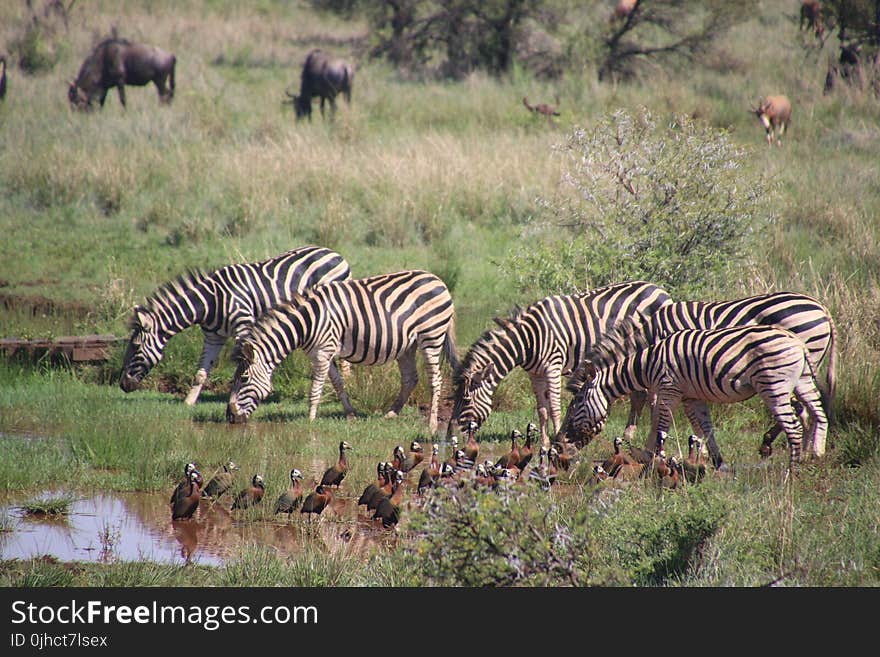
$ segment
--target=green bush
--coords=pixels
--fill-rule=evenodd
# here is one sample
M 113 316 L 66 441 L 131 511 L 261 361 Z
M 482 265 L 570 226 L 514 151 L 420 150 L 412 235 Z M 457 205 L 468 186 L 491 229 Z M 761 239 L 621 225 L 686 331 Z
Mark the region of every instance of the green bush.
M 414 550 L 427 584 L 454 586 L 536 586 L 582 585 L 587 583 L 596 549 L 588 537 L 581 516 L 563 518 L 559 516 L 548 496 L 530 487 L 524 490 L 518 486 L 503 486 L 495 491 L 476 490 L 468 487 L 453 491 L 438 489 L 421 514 L 415 514 L 411 527 L 420 537 Z
M 560 151 L 565 159 L 562 182 L 557 199 L 543 200 L 547 218 L 527 224 L 521 245 L 512 251 L 503 266 L 525 291 L 566 293 L 635 278 L 653 281 L 677 294 L 690 295 L 710 285 L 721 283 L 734 272 L 748 271 L 752 261 L 750 246 L 768 221 L 762 209 L 769 190 L 757 174 L 747 166 L 745 149 L 734 146 L 727 133 L 682 116 L 661 123 L 646 109 L 635 115 L 620 110 L 601 120 L 591 130 L 576 128 Z

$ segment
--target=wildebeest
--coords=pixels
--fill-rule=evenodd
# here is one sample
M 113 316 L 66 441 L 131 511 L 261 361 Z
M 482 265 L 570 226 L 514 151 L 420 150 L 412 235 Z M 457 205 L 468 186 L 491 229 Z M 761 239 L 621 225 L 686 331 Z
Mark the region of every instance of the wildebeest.
M 821 39 L 824 33 L 824 26 L 822 22 L 821 11 L 821 6 L 819 0 L 804 0 L 801 5 L 800 12 L 800 22 L 799 29 L 803 30 L 806 24 L 806 29 L 814 31 L 817 37 Z
M 781 146 L 781 138 L 790 120 L 791 112 L 791 103 L 785 95 L 775 95 L 760 99 L 757 107 L 753 107 L 749 110 L 757 115 L 766 131 L 768 146 L 772 146 L 774 136 L 778 146 Z
M 4 99 L 6 94 L 6 88 L 7 84 L 6 75 L 6 60 L 4 56 L 0 56 L 0 67 L 2 67 L 2 70 L 0 70 L 0 100 Z
M 331 117 L 335 112 L 335 99 L 338 93 L 342 93 L 350 104 L 354 71 L 353 67 L 344 60 L 332 57 L 320 49 L 314 49 L 308 55 L 305 61 L 301 76 L 301 86 L 299 95 L 292 95 L 289 90 L 284 91 L 292 101 L 298 119 L 306 116 L 311 120 L 312 101 L 315 96 L 320 97 L 320 107 L 323 118 L 325 110 L 325 100 L 329 100 L 331 111 Z
M 160 48 L 144 44 L 132 43 L 127 40 L 118 38 L 110 38 L 99 43 L 83 63 L 75 81 L 71 82 L 68 93 L 68 97 L 72 105 L 78 109 L 91 109 L 93 98 L 98 97 L 101 107 L 103 107 L 108 90 L 116 86 L 122 106 L 126 106 L 124 85 L 144 86 L 153 81 L 157 88 L 160 102 L 170 103 L 174 95 L 176 57 Z

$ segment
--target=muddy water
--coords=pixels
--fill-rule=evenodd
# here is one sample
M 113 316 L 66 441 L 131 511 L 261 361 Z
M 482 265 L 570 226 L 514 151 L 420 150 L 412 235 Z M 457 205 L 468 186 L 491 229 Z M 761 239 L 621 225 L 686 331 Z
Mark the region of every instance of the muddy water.
M 11 559 L 51 555 L 63 561 L 152 561 L 168 563 L 190 562 L 205 565 L 220 565 L 236 557 L 243 547 L 253 545 L 274 548 L 282 557 L 317 548 L 331 553 L 344 548 L 348 554 L 396 541 L 395 536 L 356 516 L 355 500 L 340 498 L 316 521 L 310 523 L 300 514 L 270 516 L 274 501 L 264 500 L 266 507 L 230 512 L 228 496 L 212 505 L 210 501 L 203 501 L 193 519 L 185 521 L 171 521 L 167 493 L 114 493 L 78 497 L 64 518 L 52 519 L 26 515 L 18 505 L 25 501 L 8 499 L 0 503 L 0 517 L 6 517 L 13 531 L 0 532 L 0 559 Z

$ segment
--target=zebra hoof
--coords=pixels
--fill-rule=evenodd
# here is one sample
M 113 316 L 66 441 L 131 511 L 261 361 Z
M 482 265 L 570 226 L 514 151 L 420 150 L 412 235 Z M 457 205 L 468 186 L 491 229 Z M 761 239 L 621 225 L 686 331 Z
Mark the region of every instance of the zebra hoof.
M 385 419 L 392 419 L 398 417 L 398 413 L 392 410 L 389 410 L 384 416 Z

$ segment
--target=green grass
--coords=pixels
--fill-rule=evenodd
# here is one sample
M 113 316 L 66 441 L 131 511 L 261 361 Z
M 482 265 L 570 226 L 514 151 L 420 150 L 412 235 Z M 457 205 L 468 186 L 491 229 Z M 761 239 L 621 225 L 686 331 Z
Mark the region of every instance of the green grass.
M 69 515 L 72 503 L 77 499 L 70 495 L 63 495 L 59 496 L 54 496 L 35 498 L 24 502 L 21 506 L 22 511 L 27 515 L 40 517 L 44 516 L 55 517 Z
M 785 450 L 781 446 L 768 467 L 756 452 L 769 417 L 759 401 L 712 408 L 720 447 L 738 474 L 660 496 L 648 484 L 594 493 L 585 486 L 591 460 L 608 455 L 611 437 L 623 430 L 626 408 L 616 404 L 603 437 L 584 449 L 581 466 L 549 507 L 555 518 L 588 536 L 589 562 L 582 565 L 582 582 L 603 584 L 876 586 L 880 571 L 877 391 L 880 387 L 880 277 L 879 107 L 872 96 L 847 89 L 823 96 L 824 61 L 798 47 L 795 0 L 761 3 L 761 14 L 736 27 L 718 43 L 724 54 L 710 66 L 664 73 L 631 85 L 599 85 L 592 67 L 568 70 L 560 81 L 536 80 L 520 68 L 503 80 L 476 74 L 461 82 L 410 82 L 379 62 L 358 59 L 352 105 L 341 105 L 335 122 L 298 123 L 281 104 L 284 88 L 296 83 L 304 54 L 317 45 L 351 58 L 367 24 L 314 13 L 301 4 L 265 1 L 244 11 L 232 2 L 90 4 L 88 12 L 76 5 L 54 69 L 29 77 L 10 64 L 8 95 L 0 107 L 0 279 L 2 336 L 37 337 L 95 333 L 124 334 L 131 307 L 183 269 L 262 259 L 309 242 L 338 249 L 358 276 L 418 267 L 437 272 L 453 289 L 459 353 L 514 304 L 535 300 L 513 284 L 502 265 L 514 249 L 534 239 L 529 223 L 542 218 L 542 202 L 558 193 L 563 163 L 555 149 L 575 126 L 590 126 L 615 108 L 694 113 L 750 150 L 747 166 L 775 188 L 767 229 L 758 238 L 753 267 L 730 262 L 729 286 L 706 282 L 704 298 L 720 299 L 786 288 L 814 295 L 829 307 L 836 323 L 838 343 L 837 423 L 830 432 L 828 456 L 783 485 Z M 412 439 L 432 443 L 418 406 L 430 398 L 424 377 L 399 419 L 381 419 L 400 382 L 396 367 L 355 368 L 347 387 L 361 418 L 348 422 L 328 385 L 315 423 L 307 422 L 308 361 L 298 352 L 275 374 L 275 392 L 245 427 L 225 425 L 223 411 L 233 370 L 224 352 L 196 408 L 181 403 L 196 368 L 202 338 L 195 328 L 176 336 L 140 391 L 126 396 L 117 386 L 122 348 L 106 364 L 67 366 L 16 359 L 0 361 L 0 489 L 37 497 L 45 489 L 170 491 L 191 459 L 208 475 L 231 458 L 242 467 L 240 482 L 261 472 L 271 501 L 287 488 L 290 467 L 314 479 L 334 460 L 340 439 L 354 445 L 346 488 L 356 495 L 375 475 L 375 464 Z M 0 563 L 0 584 L 16 586 L 247 585 L 428 585 L 449 583 L 418 557 L 422 536 L 409 534 L 406 517 L 396 545 L 365 554 L 329 553 L 312 543 L 299 558 L 283 559 L 255 544 L 221 568 L 140 563 L 60 564 L 48 559 Z M 112 91 L 103 111 L 81 116 L 68 109 L 65 81 L 75 74 L 96 33 L 107 33 L 113 24 L 124 35 L 169 48 L 178 56 L 177 91 L 172 106 L 159 107 L 154 88 L 129 88 L 127 111 Z M 496 409 L 480 433 L 487 445 L 500 452 L 510 431 L 535 419 L 529 379 L 517 370 L 495 392 Z M 792 98 L 794 114 L 782 148 L 767 149 L 762 128 L 747 109 L 761 95 L 781 92 Z M 0 42 L 10 44 L 24 26 L 24 2 L 0 6 Z M 558 92 L 563 114 L 554 128 L 528 114 L 520 100 L 550 101 Z M 691 430 L 678 414 L 669 449 L 676 453 Z M 262 523 L 272 510 L 263 505 L 246 519 Z

